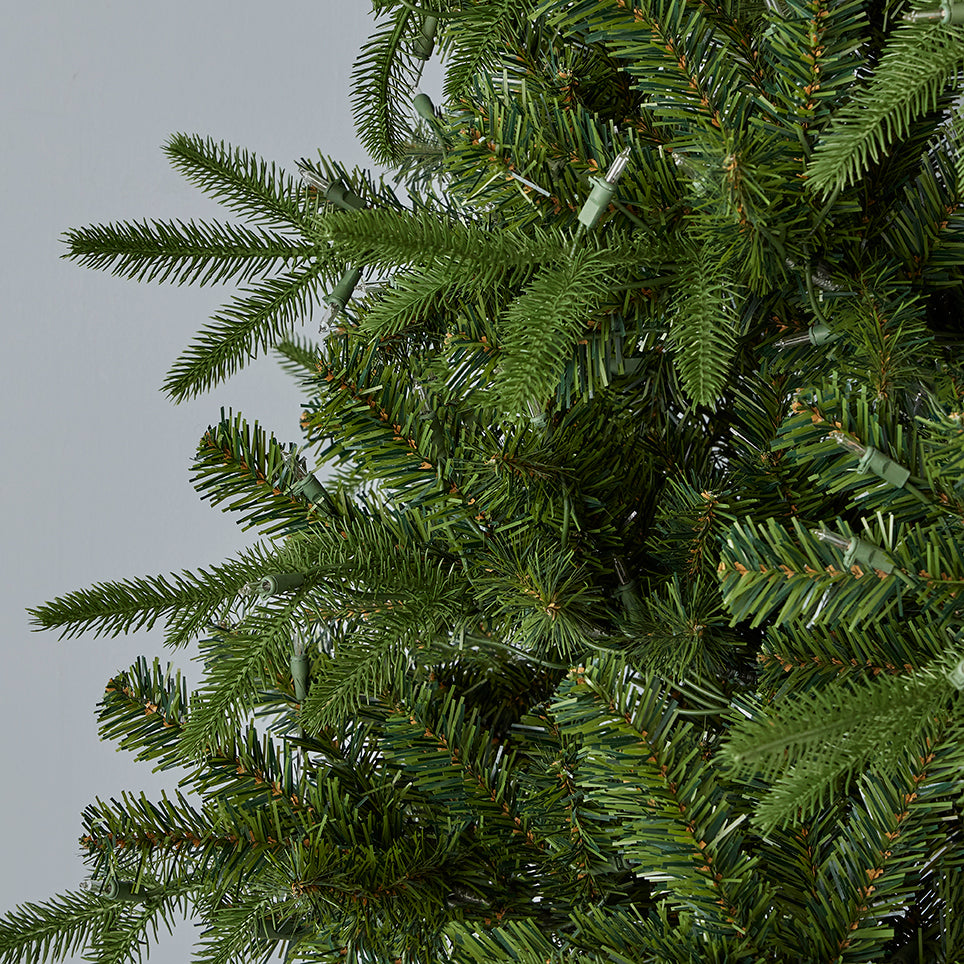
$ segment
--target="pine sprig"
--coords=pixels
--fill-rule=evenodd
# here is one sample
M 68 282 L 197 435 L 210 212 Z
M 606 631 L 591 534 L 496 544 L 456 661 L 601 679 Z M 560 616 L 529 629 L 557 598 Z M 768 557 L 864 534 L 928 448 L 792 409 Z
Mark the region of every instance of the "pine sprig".
M 542 232 L 505 234 L 491 232 L 484 223 L 446 217 L 433 210 L 419 208 L 409 214 L 389 210 L 337 211 L 326 215 L 321 225 L 322 235 L 346 262 L 363 263 L 380 270 L 387 270 L 400 264 L 458 265 L 472 271 L 472 283 L 481 290 L 512 270 L 520 271 L 532 263 L 559 258 L 564 251 L 563 242 Z
M 942 89 L 964 69 L 962 47 L 964 28 L 953 25 L 939 31 L 926 31 L 915 25 L 901 23 L 895 28 L 874 77 L 865 86 L 857 88 L 852 98 L 835 113 L 829 127 L 818 143 L 807 171 L 807 187 L 825 198 L 833 191 L 850 185 L 875 162 L 891 150 L 906 136 L 913 121 L 935 108 Z
M 142 629 L 150 630 L 161 617 L 172 617 L 172 623 L 167 636 L 168 645 L 175 646 L 185 644 L 195 632 L 223 608 L 225 603 L 235 598 L 246 582 L 260 574 L 262 565 L 258 556 L 191 572 L 184 569 L 180 574 L 163 575 L 94 584 L 90 589 L 75 591 L 28 611 L 36 628 L 59 628 L 62 638 L 72 638 L 85 633 L 112 637 Z
M 508 306 L 505 315 L 505 331 L 501 341 L 504 357 L 498 388 L 505 411 L 509 413 L 526 412 L 530 400 L 541 409 L 562 372 L 563 364 L 594 317 L 608 299 L 612 278 L 606 269 L 608 259 L 604 252 L 582 249 L 560 264 L 543 270 L 519 297 Z
M 402 145 L 412 134 L 411 128 L 400 119 L 410 112 L 400 108 L 414 84 L 416 72 L 409 46 L 419 34 L 420 22 L 408 6 L 399 6 L 392 18 L 382 22 L 377 31 L 363 47 L 352 71 L 351 99 L 356 128 L 362 143 L 369 155 L 379 164 L 390 164 L 400 152 Z
M 194 285 L 220 284 L 230 280 L 244 282 L 262 276 L 279 262 L 295 265 L 316 255 L 316 246 L 294 240 L 278 233 L 219 222 L 165 222 L 153 220 L 104 225 L 93 225 L 66 232 L 64 239 L 70 249 L 64 257 L 76 260 L 83 266 L 96 269 L 110 269 L 112 274 L 138 281 Z
M 722 906 L 741 914 L 769 901 L 768 887 L 754 875 L 744 832 L 739 827 L 743 817 L 696 748 L 697 738 L 689 724 L 679 721 L 675 706 L 666 700 L 653 678 L 630 683 L 620 661 L 610 658 L 571 671 L 550 706 L 550 716 L 566 737 L 580 740 L 582 764 L 577 779 L 589 799 L 622 825 L 612 830 L 621 851 L 645 862 L 673 894 L 672 903 L 697 909 L 705 928 L 722 934 L 742 923 L 719 912 Z M 764 939 L 758 926 L 755 940 Z M 626 779 L 626 768 L 631 768 L 632 778 Z
M 295 323 L 309 320 L 314 305 L 320 296 L 319 280 L 326 271 L 325 261 L 318 260 L 306 267 L 287 272 L 276 278 L 266 279 L 255 286 L 244 289 L 244 296 L 233 300 L 212 317 L 212 321 L 200 330 L 198 338 L 178 358 L 167 374 L 163 389 L 176 403 L 195 397 L 243 367 L 247 362 L 283 339 Z
M 459 20 L 458 43 L 448 52 L 444 94 L 446 102 L 457 102 L 474 79 L 487 74 L 497 66 L 499 57 L 512 42 L 512 35 L 518 25 L 526 23 L 534 6 L 532 0 L 501 0 L 495 3 L 475 3 L 465 9 Z
M 242 512 L 239 522 L 246 528 L 259 527 L 269 533 L 305 525 L 309 509 L 305 502 L 290 493 L 302 473 L 294 446 L 284 446 L 255 422 L 250 426 L 240 414 L 225 413 L 222 409 L 220 422 L 208 429 L 199 441 L 192 468 L 191 482 L 202 498 L 216 505 L 227 502 L 222 511 Z
M 764 829 L 810 819 L 832 799 L 841 780 L 852 779 L 868 767 L 893 776 L 901 760 L 909 753 L 916 754 L 919 741 L 936 739 L 937 731 L 928 709 L 934 702 L 933 679 L 919 675 L 915 677 L 880 675 L 871 683 L 846 680 L 808 691 L 750 719 L 743 719 L 730 731 L 721 753 L 737 776 L 757 775 L 775 786 L 762 800 L 753 819 Z
M 179 671 L 172 676 L 170 664 L 164 671 L 156 657 L 150 667 L 145 658 L 141 657 L 127 670 L 108 681 L 104 697 L 98 705 L 98 732 L 101 738 L 118 740 L 119 748 L 134 751 L 138 761 L 155 761 L 154 772 L 184 764 L 178 745 L 189 702 L 186 682 Z
M 229 209 L 255 222 L 290 228 L 310 229 L 310 221 L 299 199 L 301 194 L 291 177 L 282 173 L 270 164 L 245 150 L 194 135 L 179 133 L 171 137 L 164 149 L 173 166 L 186 178 Z
M 100 929 L 115 917 L 117 910 L 94 893 L 67 891 L 41 903 L 26 903 L 0 917 L 0 963 L 5 964 L 39 964 L 52 960 L 61 960 L 78 953 L 91 943 Z
M 700 245 L 691 259 L 682 266 L 671 328 L 671 338 L 675 347 L 674 362 L 684 388 L 696 404 L 713 408 L 725 383 L 728 368 L 736 348 L 735 320 L 729 307 L 724 272 L 725 266 L 719 252 L 706 245 Z
M 307 586 L 291 594 L 263 602 L 246 614 L 241 622 L 228 630 L 219 630 L 210 638 L 202 642 L 202 649 L 207 653 L 205 678 L 201 686 L 195 691 L 183 733 L 181 747 L 186 756 L 199 759 L 218 746 L 229 745 L 234 735 L 253 711 L 267 682 L 266 675 L 270 666 L 287 662 L 292 649 L 291 634 L 297 611 L 303 607 L 308 590 Z
M 888 618 L 908 592 L 907 583 L 897 575 L 857 565 L 845 569 L 841 550 L 819 540 L 794 517 L 793 522 L 794 537 L 770 517 L 764 526 L 758 526 L 749 519 L 730 526 L 718 570 L 724 601 L 731 613 L 733 623 L 742 618 L 749 618 L 753 627 L 765 623 L 774 627 L 801 618 L 812 624 L 821 623 L 831 628 L 840 621 L 852 628 L 863 622 L 871 624 Z M 847 531 L 841 537 L 852 538 Z

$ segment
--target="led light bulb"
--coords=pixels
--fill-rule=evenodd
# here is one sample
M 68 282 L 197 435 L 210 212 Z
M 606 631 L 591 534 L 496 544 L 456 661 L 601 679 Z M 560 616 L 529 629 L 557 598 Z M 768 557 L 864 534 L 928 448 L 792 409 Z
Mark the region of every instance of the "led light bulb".
M 810 532 L 819 540 L 834 546 L 839 549 L 846 551 L 849 549 L 852 541 L 836 533 L 823 529 L 814 529 Z
M 300 587 L 304 582 L 304 574 L 296 572 L 287 572 L 267 575 L 256 582 L 248 585 L 257 586 L 257 592 L 263 597 L 269 597 L 288 590 Z
M 299 170 L 301 178 L 309 185 L 313 187 L 323 195 L 330 189 L 330 182 L 321 177 L 313 171 L 299 163 L 297 166 Z
M 857 472 L 864 474 L 873 473 L 883 480 L 898 488 L 904 487 L 910 477 L 910 470 L 891 459 L 877 449 L 872 446 L 865 446 L 839 432 L 834 432 L 835 441 L 844 446 L 859 457 Z
M 895 567 L 894 563 L 882 549 L 857 537 L 847 538 L 827 530 L 816 530 L 810 530 L 817 539 L 828 543 L 843 551 L 843 565 L 845 569 L 851 569 L 854 565 L 862 568 L 877 570 L 886 574 L 892 573 Z
M 324 335 L 338 326 L 338 319 L 342 312 L 342 307 L 334 302 L 326 302 L 324 311 L 323 311 L 319 322 L 318 333 Z
M 835 431 L 830 433 L 830 437 L 834 439 L 835 442 L 858 456 L 863 456 L 867 450 L 860 442 L 848 436 L 841 431 Z
M 329 306 L 334 305 L 343 310 L 350 300 L 355 288 L 361 277 L 361 269 L 355 268 L 346 270 L 333 290 L 326 296 L 325 301 Z
M 606 182 L 614 186 L 618 181 L 627 165 L 630 154 L 630 148 L 626 147 L 617 155 L 605 177 Z
M 301 178 L 312 187 L 316 189 L 327 202 L 345 210 L 355 210 L 365 208 L 366 204 L 364 200 L 353 192 L 340 180 L 329 181 L 301 163 L 297 163 Z
M 530 421 L 534 428 L 545 428 L 547 424 L 547 415 L 540 405 L 534 400 L 529 399 L 527 405 Z

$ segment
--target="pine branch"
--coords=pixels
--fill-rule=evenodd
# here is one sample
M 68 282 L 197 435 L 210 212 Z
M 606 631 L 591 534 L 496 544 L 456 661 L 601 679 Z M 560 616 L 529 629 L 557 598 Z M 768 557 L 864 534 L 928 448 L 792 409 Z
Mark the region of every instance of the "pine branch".
M 333 537 L 314 543 L 325 574 L 327 620 L 345 625 L 335 646 L 335 658 L 320 660 L 315 667 L 314 678 L 300 716 L 305 729 L 312 733 L 354 714 L 368 699 L 384 699 L 400 690 L 401 681 L 451 652 L 449 636 L 464 607 L 465 588 L 454 572 L 419 546 L 398 545 L 396 533 L 376 520 L 345 523 Z
M 389 210 L 337 211 L 327 214 L 320 224 L 321 235 L 331 243 L 336 254 L 348 263 L 362 263 L 379 270 L 389 270 L 399 265 L 437 264 L 451 272 L 452 283 L 466 284 L 466 268 L 473 269 L 472 283 L 481 290 L 512 269 L 520 271 L 533 262 L 559 257 L 564 250 L 563 242 L 540 232 L 533 236 L 520 233 L 509 236 L 493 234 L 484 224 L 444 217 L 434 210 L 419 208 L 412 212 L 398 212 Z
M 595 964 L 599 959 L 593 952 L 581 953 L 567 943 L 562 948 L 552 942 L 538 920 L 513 921 L 490 929 L 474 924 L 458 922 L 450 926 L 447 931 L 459 951 L 459 960 L 476 964 L 554 964 Z
M 855 66 L 860 64 L 859 49 L 865 41 L 867 18 L 859 0 L 838 4 L 803 2 L 799 0 L 783 0 L 779 9 L 768 7 L 767 20 L 769 24 L 762 38 L 762 46 L 773 65 L 773 79 L 767 86 L 766 96 L 771 101 L 780 104 L 782 114 L 802 129 L 824 126 L 841 100 L 853 86 Z
M 244 720 L 254 709 L 264 684 L 267 667 L 280 663 L 287 665 L 292 648 L 291 631 L 296 612 L 304 606 L 309 584 L 289 595 L 263 602 L 234 627 L 217 634 L 202 645 L 208 654 L 204 681 L 193 696 L 188 718 L 184 727 L 181 746 L 186 757 L 199 758 L 218 746 L 228 745 Z
M 249 725 L 245 730 L 231 734 L 230 741 L 214 748 L 204 765 L 191 777 L 191 788 L 210 801 L 216 799 L 226 801 L 233 806 L 251 808 L 281 804 L 286 809 L 299 810 L 306 798 L 307 786 L 307 772 L 297 776 L 294 749 L 286 740 L 280 750 L 271 736 L 260 734 L 254 725 Z
M 386 759 L 409 775 L 414 792 L 432 800 L 455 822 L 482 820 L 508 844 L 512 840 L 527 856 L 519 855 L 515 860 L 520 871 L 527 860 L 538 860 L 540 847 L 516 806 L 512 773 L 515 764 L 511 753 L 506 754 L 460 698 L 450 691 L 433 699 L 435 687 L 430 685 L 421 689 L 403 716 L 392 716 L 386 723 L 384 742 Z
M 858 565 L 845 570 L 841 557 L 841 551 L 818 539 L 794 517 L 793 524 L 796 540 L 770 517 L 764 527 L 755 525 L 750 519 L 730 527 L 718 569 L 725 604 L 732 614 L 732 624 L 749 617 L 751 626 L 766 625 L 779 626 L 791 620 L 804 618 L 810 624 L 822 624 L 830 628 L 842 621 L 852 628 L 862 623 L 871 624 L 888 618 L 907 592 L 906 584 L 896 575 Z M 852 538 L 846 531 L 842 537 Z
M 533 0 L 501 0 L 495 3 L 477 3 L 467 8 L 459 19 L 458 41 L 448 53 L 446 60 L 446 74 L 443 94 L 446 102 L 457 102 L 475 78 L 485 75 L 497 67 L 499 58 L 507 47 L 511 48 L 518 25 L 526 24 L 534 6 Z
M 201 328 L 198 338 L 178 358 L 166 376 L 163 389 L 176 403 L 195 397 L 244 367 L 246 363 L 284 338 L 295 323 L 310 320 L 313 305 L 319 297 L 318 283 L 327 267 L 325 260 L 317 260 L 309 266 L 285 273 L 277 278 L 263 280 L 256 286 L 243 289 L 245 296 L 232 301 L 213 316 L 212 323 Z
M 383 337 L 421 326 L 437 325 L 439 321 L 458 309 L 460 298 L 466 288 L 474 287 L 474 279 L 453 280 L 452 273 L 445 265 L 429 264 L 397 273 L 393 277 L 391 286 L 366 303 L 361 330 L 369 335 Z
M 275 166 L 242 149 L 216 142 L 212 139 L 179 133 L 172 136 L 164 149 L 172 164 L 181 174 L 211 197 L 236 213 L 244 215 L 257 223 L 264 223 L 310 231 L 310 220 L 299 199 L 299 192 L 292 178 L 276 170 Z
M 900 23 L 895 27 L 877 70 L 869 83 L 856 89 L 852 98 L 835 113 L 829 129 L 818 143 L 807 171 L 807 187 L 825 198 L 835 190 L 855 183 L 860 175 L 887 153 L 896 149 L 915 119 L 935 108 L 942 89 L 964 70 L 962 47 L 964 28 L 952 25 L 938 31 L 922 29 L 914 24 Z
M 161 900 L 151 900 L 142 906 L 124 907 L 108 925 L 98 932 L 85 954 L 85 959 L 93 964 L 124 964 L 135 961 L 139 962 L 149 954 L 152 942 L 156 943 L 158 934 L 158 917 L 163 920 L 169 933 L 173 933 L 171 914 L 172 909 L 185 911 L 183 896 L 176 887 Z
M 879 398 L 896 397 L 911 386 L 919 385 L 921 368 L 936 353 L 932 334 L 925 321 L 924 306 L 918 295 L 887 284 L 886 276 L 891 271 L 885 268 L 885 278 L 866 279 L 866 291 L 860 299 L 847 300 L 834 315 L 834 329 L 846 338 L 851 350 L 842 360 L 840 376 L 855 376 Z
M 191 482 L 202 498 L 216 505 L 228 502 L 222 511 L 243 512 L 240 521 L 244 528 L 258 527 L 267 532 L 288 531 L 305 525 L 311 508 L 301 499 L 290 493 L 301 474 L 297 453 L 292 446 L 285 447 L 272 435 L 268 436 L 256 421 L 251 427 L 240 414 L 233 415 L 222 410 L 220 423 L 210 427 L 199 442 L 192 467 Z M 324 506 L 331 512 L 335 506 L 328 500 Z
M 301 337 L 294 336 L 284 340 L 275 345 L 279 363 L 286 372 L 298 380 L 307 388 L 314 383 L 318 374 L 318 366 L 321 353 L 321 345 L 316 341 Z
M 98 705 L 98 732 L 101 739 L 117 739 L 120 748 L 136 752 L 137 761 L 157 760 L 154 772 L 185 764 L 179 749 L 179 741 L 188 705 L 187 686 L 179 671 L 172 677 L 170 664 L 163 671 L 157 658 L 149 668 L 145 658 L 141 657 L 126 671 L 108 681 L 104 698 Z
M 91 944 L 98 931 L 114 919 L 117 910 L 94 893 L 67 891 L 42 903 L 25 903 L 0 918 L 0 963 L 5 964 L 42 964 L 46 961 L 64 959 L 81 951 Z
M 933 872 L 934 864 L 948 848 L 948 828 L 958 822 L 947 799 L 945 786 L 931 778 L 933 771 L 943 769 L 936 759 L 944 748 L 921 743 L 919 751 L 903 762 L 893 777 L 872 771 L 861 778 L 847 818 L 839 814 L 832 849 L 817 874 L 815 900 L 830 913 L 822 914 L 818 955 L 824 958 L 837 953 L 843 946 L 856 957 L 878 956 L 881 944 L 893 934 L 890 924 L 896 924 L 908 907 L 919 907 L 920 892 L 936 885 Z
M 173 800 L 164 792 L 159 804 L 151 803 L 143 793 L 137 796 L 124 792 L 120 798 L 105 802 L 99 799 L 84 811 L 85 834 L 80 841 L 91 857 L 135 879 L 146 863 L 159 881 L 178 882 L 197 888 L 199 881 L 208 895 L 221 896 L 233 888 L 243 888 L 265 860 L 266 854 L 284 854 L 292 835 L 301 840 L 306 828 L 297 816 L 282 829 L 281 839 L 277 838 L 279 816 L 269 808 L 253 809 L 235 808 L 223 800 L 206 803 L 199 811 L 179 791 Z
M 674 362 L 684 388 L 696 404 L 713 408 L 721 393 L 736 346 L 735 322 L 728 304 L 731 293 L 726 290 L 723 259 L 710 245 L 700 245 L 692 258 L 681 266 L 670 336 L 675 347 Z
M 579 659 L 607 615 L 605 601 L 589 576 L 589 567 L 575 558 L 571 550 L 564 552 L 533 539 L 519 538 L 490 556 L 485 573 L 475 576 L 473 583 L 477 604 L 499 626 L 502 637 L 513 641 L 515 648 L 550 661 Z
M 66 232 L 65 237 L 69 250 L 65 257 L 75 260 L 85 267 L 111 270 L 112 274 L 140 281 L 198 285 L 219 284 L 231 280 L 244 282 L 261 276 L 280 261 L 295 264 L 317 255 L 317 245 L 296 241 L 281 234 L 218 222 L 150 221 L 91 226 Z
M 894 774 L 907 753 L 915 753 L 920 741 L 936 739 L 934 710 L 941 697 L 934 690 L 934 681 L 920 675 L 912 677 L 880 675 L 871 684 L 849 681 L 803 692 L 792 701 L 784 700 L 770 711 L 739 722 L 731 731 L 721 752 L 737 776 L 758 776 L 774 785 L 759 806 L 753 821 L 764 830 L 809 819 L 833 799 L 841 780 L 850 780 L 870 766 L 876 774 Z
M 390 164 L 399 153 L 402 145 L 411 135 L 411 129 L 399 119 L 409 113 L 399 108 L 401 100 L 414 86 L 416 72 L 407 48 L 420 33 L 420 21 L 406 5 L 395 9 L 393 19 L 383 22 L 377 31 L 364 46 L 353 68 L 351 94 L 355 127 L 366 152 L 379 164 Z
M 528 413 L 528 404 L 533 401 L 540 409 L 554 388 L 565 361 L 572 351 L 577 340 L 607 300 L 613 280 L 606 268 L 608 259 L 603 252 L 583 248 L 559 265 L 544 269 L 520 296 L 510 304 L 505 314 L 505 333 L 502 338 L 504 357 L 498 388 L 504 410 L 509 413 Z
M 672 904 L 698 912 L 704 928 L 723 934 L 745 926 L 750 907 L 769 904 L 768 887 L 753 873 L 753 862 L 746 850 L 746 834 L 738 828 L 744 817 L 735 800 L 731 801 L 697 748 L 699 742 L 690 725 L 678 721 L 675 704 L 668 704 L 653 679 L 630 679 L 622 662 L 609 657 L 571 671 L 549 707 L 550 716 L 565 737 L 580 741 L 582 764 L 576 780 L 588 799 L 622 825 L 610 832 L 618 834 L 619 850 L 635 862 L 644 862 L 649 877 L 659 879 L 672 891 Z M 753 940 L 761 948 L 767 945 L 766 926 L 754 925 Z
M 184 644 L 229 601 L 235 599 L 246 583 L 264 572 L 264 555 L 255 553 L 231 562 L 192 572 L 185 570 L 179 575 L 134 578 L 120 581 L 94 584 L 90 589 L 76 591 L 28 611 L 33 617 L 32 622 L 39 628 L 61 628 L 60 638 L 72 638 L 87 632 L 114 637 L 141 629 L 151 629 L 159 618 L 167 616 L 171 619 L 166 636 L 166 645 L 175 646 Z
M 280 929 L 272 924 L 274 917 L 269 914 L 265 923 L 258 926 L 265 911 L 281 914 L 283 905 L 272 902 L 268 896 L 256 894 L 245 894 L 241 900 L 235 900 L 229 905 L 215 906 L 207 917 L 209 925 L 198 942 L 193 960 L 197 964 L 264 964 L 272 957 L 276 956 L 277 943 L 285 938 L 271 936 Z M 296 913 L 300 909 L 296 899 L 292 899 L 293 909 Z M 318 957 L 319 962 L 329 963 L 331 957 Z

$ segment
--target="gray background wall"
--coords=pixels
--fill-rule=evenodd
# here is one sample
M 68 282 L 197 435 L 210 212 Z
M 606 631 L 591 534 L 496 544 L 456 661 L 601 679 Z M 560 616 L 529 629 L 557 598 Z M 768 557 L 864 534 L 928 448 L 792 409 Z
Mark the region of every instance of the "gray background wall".
M 286 439 L 299 440 L 299 389 L 268 357 L 202 399 L 176 407 L 158 391 L 165 371 L 193 334 L 228 296 L 227 289 L 142 285 L 64 262 L 59 234 L 68 227 L 121 219 L 232 217 L 173 172 L 159 147 L 175 131 L 209 135 L 247 148 L 292 170 L 294 159 L 324 150 L 350 166 L 368 164 L 353 132 L 348 96 L 350 65 L 373 27 L 367 4 L 343 1 L 168 0 L 164 3 L 38 0 L 9 5 L 0 37 L 3 251 L 0 263 L 2 318 L 2 628 L 3 663 L 0 672 L 0 913 L 75 886 L 86 875 L 78 854 L 81 810 L 95 798 L 144 789 L 152 799 L 175 781 L 97 739 L 94 708 L 108 679 L 142 654 L 175 659 L 193 683 L 199 674 L 186 653 L 168 654 L 157 631 L 114 640 L 86 638 L 58 641 L 56 634 L 31 632 L 24 608 L 97 581 L 174 571 L 220 561 L 249 540 L 230 517 L 200 502 L 189 483 L 189 464 L 198 439 L 223 406 L 240 410 Z M 187 961 L 195 929 L 187 923 L 149 955 L 157 963 Z

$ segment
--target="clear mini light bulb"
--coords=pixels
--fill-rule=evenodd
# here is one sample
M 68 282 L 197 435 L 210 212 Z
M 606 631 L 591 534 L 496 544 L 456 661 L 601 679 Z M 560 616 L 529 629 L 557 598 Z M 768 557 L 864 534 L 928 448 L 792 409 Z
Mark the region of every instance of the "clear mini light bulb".
M 301 177 L 309 186 L 313 187 L 323 195 L 329 190 L 330 183 L 313 171 L 299 163 L 297 166 Z
M 830 437 L 838 444 L 847 449 L 859 457 L 865 455 L 866 449 L 858 440 L 852 438 L 841 431 L 835 431 L 830 433 Z
M 326 302 L 319 320 L 318 334 L 324 335 L 338 326 L 338 319 L 342 312 L 342 307 L 334 302 Z
M 327 202 L 344 210 L 358 210 L 366 207 L 366 202 L 347 187 L 341 180 L 329 181 L 301 163 L 296 163 L 302 179 L 310 186 L 316 189 L 321 197 Z
M 838 534 L 828 530 L 822 529 L 814 529 L 810 532 L 819 540 L 834 546 L 844 551 L 848 550 L 852 541 Z
M 862 540 L 855 536 L 849 539 L 836 533 L 823 529 L 812 529 L 812 534 L 819 540 L 830 544 L 843 551 L 843 565 L 847 570 L 855 565 L 877 570 L 886 574 L 892 573 L 895 567 L 894 563 L 886 553 L 878 547 Z

